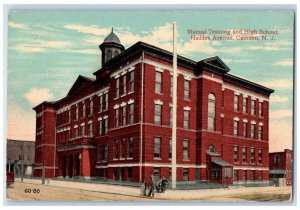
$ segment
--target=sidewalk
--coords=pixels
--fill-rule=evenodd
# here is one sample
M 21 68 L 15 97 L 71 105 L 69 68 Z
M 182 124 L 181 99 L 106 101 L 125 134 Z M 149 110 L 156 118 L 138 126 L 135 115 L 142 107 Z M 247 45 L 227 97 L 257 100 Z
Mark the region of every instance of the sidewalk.
M 289 187 L 276 187 L 271 186 L 267 187 L 251 187 L 239 188 L 205 189 L 183 190 L 175 190 L 167 189 L 165 193 L 155 193 L 155 200 L 183 200 L 206 201 L 220 201 L 218 202 L 227 201 L 245 201 L 244 196 L 250 196 L 255 195 L 259 197 L 261 195 L 265 195 L 272 196 L 284 194 L 291 194 L 293 188 Z M 140 194 L 140 188 L 138 187 L 127 186 L 97 183 L 80 182 L 59 180 L 49 180 L 49 184 L 46 179 L 46 183 L 42 186 L 52 186 L 66 188 L 71 189 L 84 190 L 94 192 L 104 193 L 108 193 L 127 196 L 129 195 L 143 198 Z M 27 183 L 41 185 L 42 181 L 38 179 L 24 179 L 23 183 Z M 21 182 L 17 177 L 16 182 Z

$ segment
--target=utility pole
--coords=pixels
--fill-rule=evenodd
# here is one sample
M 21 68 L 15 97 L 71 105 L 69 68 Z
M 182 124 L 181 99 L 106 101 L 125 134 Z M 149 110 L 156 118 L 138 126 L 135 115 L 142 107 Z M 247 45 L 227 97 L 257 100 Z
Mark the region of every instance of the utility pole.
M 176 175 L 177 171 L 176 162 L 176 147 L 177 123 L 177 50 L 176 31 L 176 22 L 174 22 L 173 25 L 173 85 L 172 89 L 173 93 L 172 104 L 173 108 L 172 109 L 172 162 L 171 160 L 172 166 L 172 170 L 171 168 L 172 174 L 172 189 L 176 189 Z

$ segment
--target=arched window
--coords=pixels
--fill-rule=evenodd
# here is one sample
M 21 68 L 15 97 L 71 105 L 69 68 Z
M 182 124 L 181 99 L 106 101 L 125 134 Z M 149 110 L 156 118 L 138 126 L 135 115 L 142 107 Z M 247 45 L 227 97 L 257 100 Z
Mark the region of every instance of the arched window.
M 106 55 L 106 61 L 110 60 L 112 57 L 112 51 L 111 50 L 107 50 Z
M 82 110 L 82 117 L 85 117 L 86 109 L 85 103 L 83 101 Z
M 114 52 L 114 57 L 118 55 L 120 53 L 117 51 Z
M 209 93 L 208 100 L 208 130 L 213 131 L 215 130 L 215 96 L 211 93 L 210 95 Z
M 215 150 L 215 146 L 211 145 L 210 145 L 208 149 L 209 152 L 217 152 Z

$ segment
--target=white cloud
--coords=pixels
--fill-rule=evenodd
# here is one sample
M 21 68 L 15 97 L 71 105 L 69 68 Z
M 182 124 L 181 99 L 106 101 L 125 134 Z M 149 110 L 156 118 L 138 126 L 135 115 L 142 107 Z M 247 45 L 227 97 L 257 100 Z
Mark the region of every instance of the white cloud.
M 22 53 L 33 53 L 44 52 L 48 50 L 46 49 L 65 49 L 66 47 L 71 45 L 71 43 L 66 41 L 54 41 L 36 40 L 32 39 L 31 41 L 28 40 L 27 42 L 22 44 L 18 44 L 13 47 L 10 47 L 10 48 Z
M 271 88 L 275 90 L 280 89 L 292 89 L 293 87 L 293 82 L 292 80 L 282 79 L 277 79 L 279 80 L 274 80 L 261 82 L 261 84 L 262 84 L 267 87 Z
M 226 63 L 248 63 L 254 61 L 250 59 L 228 59 L 224 58 L 226 59 L 221 59 Z
M 111 29 L 107 28 L 100 28 L 94 25 L 86 26 L 87 25 L 70 24 L 69 24 L 64 26 L 65 29 L 74 30 L 81 33 L 97 35 L 98 36 L 104 36 L 108 35 Z
M 293 60 L 291 59 L 284 59 L 282 60 L 277 62 L 271 65 L 278 66 L 293 66 Z
M 251 46 L 245 47 L 245 49 L 252 50 L 259 50 L 272 51 L 276 51 L 289 50 L 290 48 L 278 46 L 269 46 L 262 45 L 258 46 Z
M 8 23 L 8 27 L 16 29 L 27 30 L 28 30 L 28 27 L 24 24 L 19 24 L 12 21 L 9 21 Z
M 78 53 L 83 54 L 88 54 L 99 55 L 100 54 L 99 50 L 86 49 L 84 50 L 68 50 L 68 52 Z
M 35 106 L 45 101 L 53 99 L 53 95 L 49 89 L 45 88 L 33 88 L 24 95 L 25 97 L 32 106 Z
M 289 100 L 289 98 L 285 96 L 281 97 L 283 96 L 275 95 L 271 95 L 270 99 L 271 101 L 271 103 L 277 103 L 288 102 Z
M 35 140 L 35 114 L 33 110 L 25 110 L 19 106 L 15 105 L 10 105 L 8 106 L 7 107 L 7 138 L 11 139 L 22 140 Z

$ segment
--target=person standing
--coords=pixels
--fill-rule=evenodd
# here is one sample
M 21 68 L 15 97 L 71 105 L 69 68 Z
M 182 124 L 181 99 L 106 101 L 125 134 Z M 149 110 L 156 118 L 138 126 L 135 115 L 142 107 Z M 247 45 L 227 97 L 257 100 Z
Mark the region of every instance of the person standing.
M 155 176 L 151 175 L 151 182 L 149 187 L 150 189 L 149 190 L 148 197 L 153 198 L 154 196 L 155 185 L 154 182 L 154 177 Z

